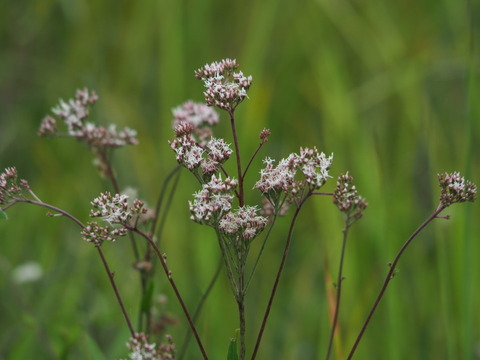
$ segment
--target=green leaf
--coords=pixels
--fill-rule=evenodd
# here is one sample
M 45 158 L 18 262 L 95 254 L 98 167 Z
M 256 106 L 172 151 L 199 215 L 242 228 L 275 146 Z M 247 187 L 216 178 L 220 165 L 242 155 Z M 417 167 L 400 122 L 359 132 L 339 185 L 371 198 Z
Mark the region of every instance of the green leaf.
M 237 339 L 239 330 L 237 328 L 235 335 L 236 336 L 229 341 L 231 341 L 229 346 L 228 351 L 227 360 L 238 360 L 237 343 Z
M 8 216 L 7 215 L 4 211 L 0 209 L 0 220 L 8 220 Z

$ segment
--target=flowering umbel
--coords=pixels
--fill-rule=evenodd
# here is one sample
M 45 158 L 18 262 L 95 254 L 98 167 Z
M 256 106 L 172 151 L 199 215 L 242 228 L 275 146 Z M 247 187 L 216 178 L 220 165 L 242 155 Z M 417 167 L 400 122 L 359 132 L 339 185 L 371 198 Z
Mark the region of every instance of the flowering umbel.
M 355 185 L 353 185 L 353 178 L 348 173 L 338 176 L 337 184 L 333 198 L 333 202 L 338 208 L 342 212 L 346 215 L 348 225 L 351 225 L 355 221 L 359 219 L 363 216 L 363 212 L 368 205 L 364 198 L 359 195 Z
M 67 130 L 66 134 L 58 132 L 56 119 L 51 116 L 46 116 L 42 121 L 38 133 L 41 136 L 66 136 L 75 138 L 95 148 L 115 148 L 127 145 L 136 145 L 138 142 L 136 138 L 136 131 L 126 127 L 122 130 L 117 130 L 116 125 L 112 124 L 107 127 L 99 126 L 87 120 L 91 108 L 99 98 L 96 93 L 85 88 L 82 90 L 77 90 L 75 98 L 70 99 L 66 102 L 62 99 L 57 106 L 52 108 L 52 112 L 58 117 L 63 120 Z
M 0 175 L 0 205 L 7 205 L 11 203 L 16 198 L 23 197 L 23 191 L 22 187 L 18 184 L 18 180 L 17 169 L 14 167 L 7 167 Z M 28 188 L 28 186 L 24 180 L 21 180 L 20 183 L 24 188 Z
M 216 106 L 227 111 L 233 111 L 247 96 L 247 92 L 251 85 L 252 81 L 252 76 L 245 77 L 242 71 L 236 72 L 238 65 L 235 59 L 224 59 L 219 62 L 214 62 L 206 65 L 194 72 L 196 77 L 204 82 L 206 89 L 204 93 L 206 103 L 210 106 Z
M 130 340 L 127 346 L 130 351 L 128 355 L 128 360 L 171 360 L 175 359 L 175 346 L 171 336 L 167 335 L 167 343 L 158 346 L 154 343 L 149 343 L 147 335 L 143 333 L 137 333 L 134 337 L 130 338 Z
M 304 190 L 313 191 L 319 189 L 325 183 L 329 176 L 329 170 L 333 159 L 333 155 L 328 157 L 323 153 L 319 153 L 316 147 L 312 149 L 306 148 L 300 148 L 300 154 L 292 153 L 288 157 L 283 159 L 274 167 L 274 160 L 269 157 L 264 160 L 266 167 L 260 171 L 260 180 L 255 184 L 255 188 L 259 189 L 276 207 L 276 203 L 282 192 L 289 196 L 295 196 Z
M 460 172 L 455 172 L 453 173 L 444 173 L 438 175 L 439 183 L 441 189 L 440 202 L 443 207 L 447 207 L 455 203 L 470 201 L 470 202 L 474 202 L 476 198 L 477 186 L 473 183 L 460 176 Z
M 108 222 L 111 225 L 115 224 L 128 225 L 131 218 L 135 215 L 139 216 L 147 212 L 143 202 L 139 200 L 134 200 L 132 205 L 129 205 L 128 200 L 128 196 L 123 194 L 115 194 L 113 197 L 109 192 L 102 193 L 90 203 L 95 208 L 91 210 L 91 217 L 102 217 L 104 221 Z
M 213 174 L 211 181 L 203 185 L 201 190 L 193 195 L 195 199 L 193 202 L 189 202 L 191 215 L 192 213 L 191 219 L 202 224 L 206 224 L 212 226 L 216 226 L 223 215 L 231 210 L 233 198 L 234 198 L 233 193 L 237 185 L 237 181 L 228 177 L 223 181 L 220 175 L 217 179 L 217 177 Z

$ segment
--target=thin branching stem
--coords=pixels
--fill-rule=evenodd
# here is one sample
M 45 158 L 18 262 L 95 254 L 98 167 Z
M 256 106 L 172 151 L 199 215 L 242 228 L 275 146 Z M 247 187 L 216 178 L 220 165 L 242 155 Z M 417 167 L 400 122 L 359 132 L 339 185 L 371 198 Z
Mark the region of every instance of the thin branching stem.
M 215 272 L 212 277 L 207 288 L 201 298 L 196 308 L 192 318 L 194 322 L 198 319 L 204 304 L 211 292 L 221 272 L 223 264 L 223 260 L 224 259 L 220 258 Z M 186 333 L 184 342 L 178 356 L 178 360 L 182 360 L 184 357 L 190 341 L 192 332 L 190 330 Z
M 191 317 L 184 301 L 178 289 L 174 280 L 173 281 L 172 273 L 169 269 L 166 263 L 165 257 L 161 253 L 158 247 L 150 236 L 146 233 L 136 227 L 132 227 L 128 225 L 124 225 L 128 230 L 133 231 L 137 233 L 141 236 L 145 238 L 150 245 L 154 250 L 160 262 L 170 284 L 181 306 L 185 316 L 188 322 L 195 337 L 200 350 L 204 359 L 209 360 L 205 350 L 198 333 L 194 323 Z
M 339 267 L 336 286 L 336 300 L 334 316 L 332 324 L 331 332 L 327 351 L 326 360 L 329 360 L 331 353 L 335 332 L 338 320 L 339 311 L 340 307 L 341 294 L 343 279 L 343 266 L 347 240 L 349 227 L 349 217 L 347 216 L 345 223 L 345 227 L 343 231 L 343 238 L 341 251 L 341 255 L 339 263 Z
M 379 304 L 390 282 L 393 278 L 395 274 L 395 270 L 398 262 L 406 249 L 417 235 L 434 219 L 446 208 L 442 205 L 440 205 L 435 212 L 426 219 L 414 232 L 407 240 L 403 245 L 397 254 L 394 260 L 390 265 L 390 269 L 386 277 L 383 285 L 368 315 L 361 329 L 349 354 L 347 360 L 351 360 L 362 338 L 367 327 Z
M 251 359 L 252 360 L 256 358 L 262 338 L 271 309 L 273 302 L 278 286 L 282 272 L 286 262 L 287 257 L 291 243 L 293 232 L 294 227 L 299 214 L 302 207 L 305 202 L 308 198 L 309 194 L 302 199 L 299 203 L 293 216 L 290 226 L 282 257 L 276 276 L 274 284 L 272 288 L 270 297 L 267 306 L 257 338 L 255 346 Z
M 265 236 L 260 250 L 255 261 L 254 265 L 247 282 L 246 284 L 245 291 L 247 291 L 254 274 L 259 263 L 259 261 L 262 255 L 267 241 L 275 224 L 277 218 L 277 214 L 275 213 L 267 233 Z
M 232 134 L 234 141 L 235 151 L 236 155 L 237 169 L 238 174 L 239 192 L 238 196 L 239 200 L 239 207 L 244 207 L 244 189 L 242 169 L 241 162 L 241 158 L 239 146 L 238 137 L 236 129 L 234 114 L 234 110 L 229 111 Z
M 114 273 L 110 269 L 108 263 L 100 246 L 96 246 L 98 252 L 103 264 L 120 307 L 132 337 L 136 335 L 120 294 L 115 282 L 114 277 Z M 59 208 L 41 201 L 36 201 L 28 199 L 16 199 L 8 206 L 11 206 L 16 203 L 20 203 L 21 202 L 39 206 L 49 209 L 64 216 L 72 221 L 76 224 L 83 229 L 85 226 L 82 222 L 75 217 L 69 213 Z
M 168 185 L 170 181 L 177 172 L 181 170 L 182 166 L 178 165 L 169 173 L 163 182 L 161 190 L 159 194 L 155 209 L 155 213 L 154 218 L 152 222 L 149 234 L 152 238 L 156 231 L 156 229 L 160 215 L 161 209 L 166 191 Z M 171 192 L 174 193 L 174 191 Z
M 243 173 L 242 179 L 243 177 L 244 179 L 252 163 L 259 151 L 263 146 L 266 142 L 267 141 L 263 140 L 262 141 L 259 145 L 254 153 L 250 159 L 249 162 L 246 167 Z

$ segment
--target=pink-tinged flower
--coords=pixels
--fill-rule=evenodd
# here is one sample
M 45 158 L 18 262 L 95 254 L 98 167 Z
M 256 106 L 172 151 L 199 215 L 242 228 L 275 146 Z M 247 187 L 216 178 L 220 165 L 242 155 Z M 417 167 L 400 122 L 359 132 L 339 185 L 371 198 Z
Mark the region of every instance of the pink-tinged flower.
M 194 102 L 190 100 L 173 109 L 172 111 L 174 118 L 173 125 L 173 129 L 182 122 L 186 122 L 190 124 L 195 128 L 199 128 L 203 126 L 212 126 L 218 124 L 219 120 L 219 115 L 214 109 L 210 107 L 205 104 Z
M 81 234 L 83 239 L 88 242 L 92 242 L 96 246 L 101 246 L 104 241 L 108 241 L 115 242 L 117 237 L 126 235 L 128 229 L 122 228 L 112 228 L 109 226 L 103 227 L 99 226 L 96 222 L 89 222 L 82 231 Z
M 455 172 L 453 173 L 444 173 L 438 175 L 439 183 L 441 189 L 440 202 L 442 206 L 447 207 L 454 203 L 465 202 L 467 201 L 474 202 L 476 198 L 477 186 L 473 183 L 460 176 L 460 172 Z
M 147 334 L 141 333 L 137 333 L 134 337 L 130 338 L 130 341 L 126 345 L 130 352 L 128 355 L 128 360 L 173 360 L 175 356 L 176 349 L 171 336 L 169 335 L 166 336 L 167 340 L 167 344 L 161 344 L 158 346 L 154 343 L 149 343 Z
M 98 126 L 91 122 L 86 121 L 89 115 L 90 108 L 98 99 L 97 95 L 94 91 L 90 92 L 87 88 L 82 90 L 77 90 L 76 97 L 67 101 L 60 100 L 59 104 L 51 110 L 54 114 L 64 121 L 67 131 L 66 135 L 57 131 L 57 122 L 52 116 L 46 116 L 42 121 L 38 133 L 41 136 L 64 136 L 73 137 L 84 142 L 88 145 L 97 148 L 114 148 L 129 145 L 134 145 L 138 144 L 137 135 L 136 131 L 127 127 L 121 130 L 117 130 L 113 124 L 108 127 Z
M 185 134 L 169 142 L 170 146 L 174 150 L 176 154 L 176 158 L 177 162 L 192 171 L 198 168 L 203 159 L 204 150 L 200 147 L 197 144 L 190 134 Z M 177 126 L 178 133 L 180 134 L 181 129 L 185 128 L 187 126 L 182 123 Z
M 244 206 L 233 212 L 227 213 L 221 220 L 219 224 L 219 229 L 228 235 L 236 238 L 237 240 L 242 239 L 247 241 L 251 241 L 254 238 L 264 229 L 268 222 L 267 218 L 257 215 L 258 208 L 254 206 Z
M 311 191 L 318 189 L 324 184 L 329 176 L 328 173 L 332 162 L 333 156 L 328 157 L 323 153 L 319 153 L 317 149 L 300 148 L 300 154 L 292 153 L 287 158 L 283 159 L 274 167 L 274 160 L 267 158 L 263 162 L 267 165 L 260 171 L 260 180 L 256 183 L 254 187 L 260 190 L 271 201 L 275 202 L 282 191 L 288 195 L 296 195 L 302 190 L 307 188 Z M 298 175 L 299 172 L 303 178 Z
M 338 208 L 341 212 L 345 213 L 350 224 L 354 221 L 362 217 L 364 211 L 368 205 L 364 198 L 359 195 L 353 182 L 353 178 L 347 173 L 339 176 L 337 182 L 337 186 L 334 193 L 333 200 L 334 203 Z
M 205 147 L 209 158 L 213 160 L 218 163 L 224 163 L 229 158 L 232 153 L 232 151 L 229 144 L 226 144 L 224 140 L 211 137 L 211 140 L 206 143 Z
M 299 169 L 303 173 L 306 183 L 309 184 L 313 191 L 323 186 L 326 181 L 329 177 L 329 170 L 331 166 L 333 158 L 333 154 L 328 159 L 324 153 L 319 153 L 316 147 L 312 148 L 314 149 L 302 148 L 300 149 L 300 153 L 297 157 L 297 161 Z
M 243 72 L 234 72 L 238 67 L 236 60 L 225 59 L 219 62 L 215 62 L 206 65 L 195 72 L 195 76 L 203 81 L 206 88 L 204 94 L 207 105 L 212 106 L 216 106 L 227 111 L 233 111 L 247 96 L 247 92 L 251 86 L 252 80 L 251 76 L 244 76 Z
M 296 167 L 295 154 L 291 154 L 285 159 L 283 159 L 274 167 L 274 160 L 270 158 L 267 158 L 263 161 L 266 166 L 260 172 L 260 180 L 256 182 L 255 187 L 265 194 L 278 194 L 281 192 L 289 193 L 290 192 L 295 191 L 295 183 Z
M 93 217 L 102 217 L 104 221 L 108 222 L 110 225 L 115 224 L 127 225 L 132 217 L 135 215 L 139 216 L 146 213 L 147 211 L 142 201 L 138 200 L 133 201 L 132 207 L 128 204 L 128 196 L 123 194 L 115 194 L 113 197 L 109 192 L 101 193 L 101 194 L 91 202 L 92 208 L 90 216 Z
M 194 202 L 189 201 L 191 215 L 191 219 L 202 224 L 206 224 L 211 226 L 215 226 L 223 215 L 231 209 L 233 198 L 234 198 L 233 193 L 237 185 L 237 181 L 228 177 L 223 181 L 219 175 L 218 179 L 214 174 L 208 183 L 203 185 L 201 190 L 194 194 Z
M 0 205 L 10 204 L 15 198 L 23 198 L 22 188 L 18 185 L 18 178 L 17 171 L 15 167 L 7 167 L 0 175 Z M 23 187 L 28 186 L 28 185 L 24 180 L 20 180 Z

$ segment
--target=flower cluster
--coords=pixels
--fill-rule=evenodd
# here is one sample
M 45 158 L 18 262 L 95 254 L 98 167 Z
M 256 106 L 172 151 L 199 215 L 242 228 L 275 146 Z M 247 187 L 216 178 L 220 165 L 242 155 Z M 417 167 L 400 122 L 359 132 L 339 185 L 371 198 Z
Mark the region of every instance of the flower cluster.
M 213 175 L 210 181 L 202 186 L 203 189 L 194 194 L 194 202 L 189 201 L 191 215 L 191 219 L 202 224 L 205 224 L 215 226 L 224 214 L 230 211 L 234 197 L 232 193 L 233 193 L 237 185 L 237 181 L 228 177 L 223 181 L 220 177 Z
M 84 228 L 81 233 L 83 239 L 88 242 L 92 242 L 96 247 L 101 246 L 104 241 L 109 241 L 113 242 L 116 241 L 116 237 L 125 236 L 128 230 L 124 228 L 116 228 L 114 229 L 108 226 L 104 227 L 99 226 L 96 222 L 89 222 Z
M 211 126 L 218 124 L 219 120 L 219 115 L 213 108 L 201 103 L 197 103 L 192 101 L 188 101 L 172 110 L 174 120 L 172 125 L 174 129 L 180 124 L 185 122 L 189 124 L 194 128 L 192 130 L 201 144 L 212 136 Z
M 320 188 L 326 181 L 329 176 L 329 170 L 332 162 L 333 156 L 328 157 L 323 153 L 319 153 L 315 146 L 313 149 L 303 148 L 300 149 L 300 154 L 292 153 L 288 157 L 283 159 L 274 167 L 274 160 L 267 158 L 263 162 L 267 165 L 260 171 L 260 179 L 254 186 L 258 189 L 272 201 L 277 198 L 281 192 L 288 194 L 295 195 L 301 190 L 307 187 L 312 191 Z M 297 179 L 298 171 L 303 175 L 303 179 Z
M 127 346 L 130 351 L 128 355 L 128 360 L 173 360 L 175 357 L 175 353 L 176 349 L 171 336 L 167 335 L 167 344 L 162 344 L 158 346 L 154 343 L 149 343 L 147 335 L 143 333 L 137 333 L 134 337 L 130 338 L 130 340 L 127 344 Z
M 213 109 L 205 104 L 194 102 L 190 100 L 177 107 L 172 110 L 174 117 L 173 127 L 184 121 L 185 121 L 191 124 L 196 128 L 206 125 L 211 126 L 218 124 L 219 120 L 219 116 L 217 112 Z
M 248 242 L 253 239 L 264 229 L 268 222 L 267 218 L 257 215 L 258 209 L 254 206 L 245 206 L 240 208 L 236 211 L 227 213 L 221 220 L 219 224 L 219 229 L 226 234 L 235 236 L 238 240 L 242 239 Z
M 133 201 L 133 205 L 131 207 L 128 202 L 128 196 L 123 194 L 115 194 L 113 197 L 109 192 L 102 193 L 90 203 L 93 207 L 90 216 L 93 217 L 102 217 L 104 221 L 108 222 L 110 225 L 115 224 L 127 225 L 134 214 L 139 216 L 146 213 L 147 211 L 142 201 L 138 200 Z
M 477 186 L 473 183 L 464 179 L 457 171 L 453 173 L 444 173 L 438 175 L 439 183 L 441 189 L 440 202 L 443 207 L 447 207 L 454 203 L 465 202 L 467 201 L 474 202 L 476 198 Z
M 337 184 L 333 197 L 333 201 L 340 211 L 346 214 L 347 219 L 351 219 L 354 221 L 361 218 L 363 216 L 363 212 L 366 208 L 368 204 L 363 197 L 359 196 L 357 191 L 355 185 L 353 185 L 353 178 L 348 173 L 343 174 L 338 177 Z
M 66 136 L 73 137 L 84 142 L 89 145 L 96 148 L 107 147 L 115 148 L 127 145 L 136 145 L 138 142 L 136 138 L 137 132 L 127 127 L 117 132 L 116 126 L 112 124 L 107 128 L 102 126 L 98 126 L 86 120 L 89 115 L 89 108 L 99 99 L 95 91 L 89 92 L 88 88 L 83 90 L 77 90 L 75 99 L 70 99 L 66 102 L 61 99 L 58 106 L 53 108 L 52 112 L 61 119 L 63 120 L 67 130 L 67 134 L 57 133 L 57 121 L 52 116 L 46 116 L 42 121 L 38 133 L 41 136 Z
M 22 188 L 18 184 L 18 180 L 17 171 L 15 167 L 9 167 L 4 170 L 0 175 L 0 205 L 4 205 L 10 203 L 14 199 L 22 196 Z
M 193 127 L 190 123 L 182 122 L 176 126 L 175 131 L 177 138 L 169 142 L 171 147 L 176 152 L 176 159 L 179 163 L 191 171 L 194 171 L 200 167 L 204 175 L 210 176 L 216 173 L 220 165 L 228 159 L 232 153 L 230 145 L 225 143 L 223 139 L 212 138 L 202 147 L 195 141 L 191 134 Z
M 235 59 L 224 59 L 219 62 L 215 62 L 206 65 L 195 72 L 195 76 L 203 81 L 207 90 L 204 93 L 206 103 L 210 106 L 216 106 L 227 111 L 233 111 L 247 96 L 247 92 L 251 85 L 252 81 L 252 76 L 245 77 L 242 71 L 234 72 L 239 67 Z

